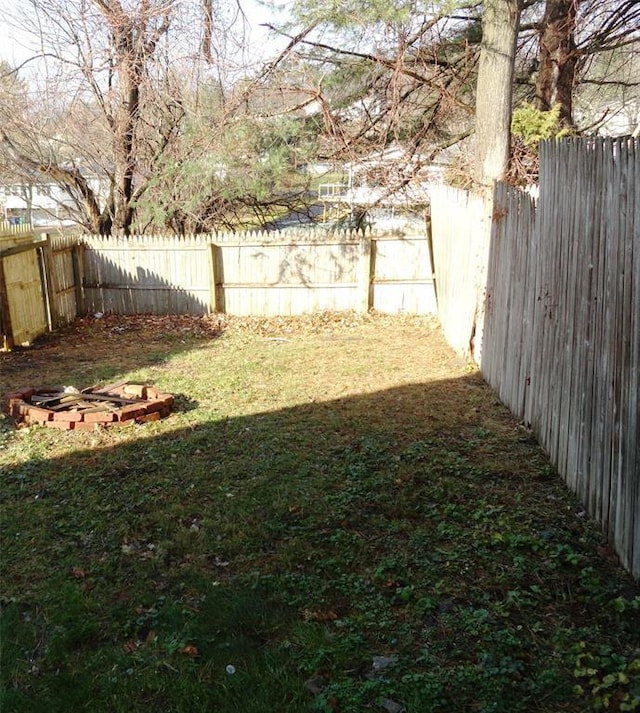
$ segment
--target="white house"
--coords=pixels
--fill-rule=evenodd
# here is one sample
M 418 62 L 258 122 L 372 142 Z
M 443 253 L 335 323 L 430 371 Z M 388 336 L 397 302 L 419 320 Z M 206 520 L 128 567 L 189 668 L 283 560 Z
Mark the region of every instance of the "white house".
M 351 213 L 366 209 L 368 218 L 375 226 L 393 229 L 402 227 L 406 223 L 424 219 L 424 207 L 430 202 L 429 187 L 443 183 L 446 165 L 424 162 L 424 156 L 409 153 L 401 145 L 395 144 L 356 161 L 347 163 L 341 167 L 346 179 L 342 184 L 321 184 L 319 188 L 319 200 L 328 205 L 341 206 Z M 333 214 L 340 213 L 334 209 Z
M 5 220 L 11 223 L 29 223 L 34 226 L 40 227 L 44 226 L 59 227 L 77 224 L 82 220 L 78 205 L 71 195 L 59 185 L 54 182 L 32 181 L 24 180 L 20 182 L 0 184 L 0 220 Z M 96 176 L 87 178 L 90 188 L 104 199 L 106 191 L 106 184 L 104 180 Z
M 62 225 L 75 222 L 73 218 L 75 206 L 69 196 L 56 184 L 43 184 L 22 183 L 0 186 L 0 214 L 2 218 L 12 223 L 29 223 L 35 226 L 54 225 Z

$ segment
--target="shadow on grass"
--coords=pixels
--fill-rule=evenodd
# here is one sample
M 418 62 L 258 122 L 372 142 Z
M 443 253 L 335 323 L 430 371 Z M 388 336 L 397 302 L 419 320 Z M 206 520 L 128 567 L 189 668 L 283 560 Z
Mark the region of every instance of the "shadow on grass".
M 380 392 L 172 429 L 172 420 L 137 428 L 138 439 L 122 444 L 78 451 L 63 458 L 32 460 L 6 468 L 2 475 L 2 711 L 18 711 L 269 711 L 584 711 L 608 691 L 618 701 L 638 694 L 639 677 L 632 664 L 639 643 L 637 587 L 615 565 L 597 554 L 601 536 L 560 482 L 528 433 L 518 429 L 475 374 L 461 379 L 404 386 Z M 580 666 L 596 673 L 575 677 Z

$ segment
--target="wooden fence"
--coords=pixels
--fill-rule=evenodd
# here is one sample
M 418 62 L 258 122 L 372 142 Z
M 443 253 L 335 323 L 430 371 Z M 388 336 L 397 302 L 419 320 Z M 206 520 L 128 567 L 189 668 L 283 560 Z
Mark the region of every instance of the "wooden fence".
M 78 264 L 80 252 L 76 239 L 36 235 L 30 226 L 15 226 L 0 237 L 0 337 L 3 349 L 10 349 L 17 345 L 26 345 L 45 332 L 70 322 L 79 314 L 81 302 L 79 291 L 81 284 L 80 268 Z
M 174 236 L 145 236 L 130 238 L 39 236 L 21 229 L 0 240 L 0 322 L 5 347 L 30 343 L 34 338 L 85 313 L 148 314 L 200 314 L 217 311 L 238 315 L 293 315 L 322 310 L 349 310 L 435 314 L 436 305 L 430 254 L 426 235 L 337 234 L 289 231 L 274 233 L 180 237 Z
M 344 234 L 336 236 L 308 232 L 283 231 L 278 233 L 181 237 L 169 236 L 144 236 L 126 239 L 93 237 L 83 237 L 83 293 L 85 310 L 92 312 L 134 313 L 189 313 L 224 312 L 236 315 L 293 315 L 323 310 L 350 310 L 365 311 L 371 308 L 384 312 L 435 313 L 436 308 L 432 269 L 426 234 L 401 236 Z
M 42 257 L 41 248 L 45 241 L 29 233 L 24 232 L 19 236 L 14 234 L 0 238 L 0 334 L 1 342 L 0 347 L 4 349 L 11 348 L 16 344 L 27 344 L 47 329 L 47 316 L 42 283 Z
M 464 357 L 472 357 L 479 361 L 482 342 L 482 314 L 491 221 L 491 206 L 482 196 L 448 186 L 437 186 L 431 190 L 431 219 L 432 223 L 434 268 L 438 314 L 445 337 L 451 346 Z
M 26 236 L 33 236 L 34 230 L 30 224 L 15 224 L 5 220 L 0 220 L 0 241 L 5 246 L 13 240 L 18 240 L 18 241 Z
M 76 237 L 48 236 L 44 253 L 45 275 L 51 326 L 53 328 L 67 324 L 84 312 L 84 305 L 82 287 L 83 266 L 82 262 L 83 250 Z
M 570 488 L 577 493 L 590 514 L 599 521 L 625 567 L 640 579 L 640 256 L 640 140 L 595 140 L 591 139 L 544 143 L 541 148 L 540 198 L 537 205 L 527 194 L 500 185 L 484 210 L 492 216 L 486 262 L 476 266 L 480 275 L 486 273 L 484 301 L 484 330 L 480 364 L 484 376 L 517 417 L 532 425 L 535 435 Z M 438 226 L 460 223 L 460 202 L 473 200 L 457 194 L 449 206 L 434 201 L 433 233 L 437 277 L 445 269 L 451 294 L 465 296 L 464 285 L 459 284 L 455 265 L 437 264 L 437 256 L 447 250 L 438 244 L 447 237 Z M 461 320 L 445 308 L 441 319 L 454 321 L 444 332 L 468 331 L 468 314 L 477 307 L 477 295 L 470 295 Z M 478 256 L 473 241 L 482 243 L 487 234 L 478 231 L 468 250 Z

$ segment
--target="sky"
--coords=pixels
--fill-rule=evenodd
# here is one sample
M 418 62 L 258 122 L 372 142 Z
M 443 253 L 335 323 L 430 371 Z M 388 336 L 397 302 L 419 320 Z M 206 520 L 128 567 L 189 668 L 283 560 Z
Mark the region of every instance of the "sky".
M 0 23 L 0 59 L 8 62 L 13 65 L 19 64 L 29 58 L 33 53 L 33 38 L 18 29 L 8 22 L 6 18 L 12 14 L 12 10 L 17 5 L 16 0 L 0 0 L 0 17 L 4 18 Z

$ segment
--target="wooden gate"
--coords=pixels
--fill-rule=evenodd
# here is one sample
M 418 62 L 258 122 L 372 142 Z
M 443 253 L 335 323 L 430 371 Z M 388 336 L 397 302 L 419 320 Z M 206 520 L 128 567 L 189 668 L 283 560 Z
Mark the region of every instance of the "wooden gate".
M 40 248 L 45 241 L 29 239 L 29 242 L 20 242 L 4 248 L 0 245 L 0 329 L 3 349 L 10 349 L 15 346 L 28 344 L 48 329 L 48 320 L 45 295 L 43 289 Z

